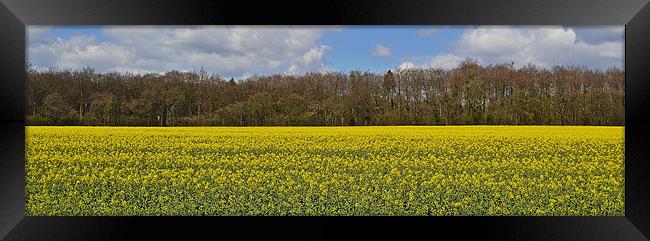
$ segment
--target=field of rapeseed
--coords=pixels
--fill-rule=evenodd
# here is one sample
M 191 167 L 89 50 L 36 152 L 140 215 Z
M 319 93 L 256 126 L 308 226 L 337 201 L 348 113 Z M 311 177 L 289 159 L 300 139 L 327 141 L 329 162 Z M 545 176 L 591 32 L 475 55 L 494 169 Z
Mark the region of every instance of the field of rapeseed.
M 624 127 L 469 126 L 449 127 L 215 127 L 159 128 L 137 127 L 26 127 L 26 215 L 362 215 L 624 215 Z

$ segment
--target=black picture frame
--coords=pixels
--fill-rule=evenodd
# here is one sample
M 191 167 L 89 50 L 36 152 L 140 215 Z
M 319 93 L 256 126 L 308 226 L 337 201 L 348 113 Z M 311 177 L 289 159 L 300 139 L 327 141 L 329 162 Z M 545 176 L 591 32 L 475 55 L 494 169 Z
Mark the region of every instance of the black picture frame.
M 650 103 L 650 7 L 647 0 L 554 0 L 538 1 L 496 0 L 489 1 L 453 0 L 442 1 L 410 0 L 391 1 L 383 0 L 331 1 L 177 1 L 143 0 L 135 1 L 61 0 L 57 1 L 35 0 L 0 0 L 0 155 L 0 237 L 4 240 L 111 240 L 164 239 L 175 236 L 187 239 L 227 237 L 238 239 L 266 238 L 318 239 L 323 236 L 331 238 L 378 238 L 397 237 L 401 239 L 450 237 L 454 239 L 523 240 L 648 240 L 650 233 L 650 150 L 648 119 Z M 25 115 L 24 111 L 25 75 L 25 25 L 222 25 L 446 25 L 625 25 L 625 216 L 621 217 L 47 217 L 25 216 Z

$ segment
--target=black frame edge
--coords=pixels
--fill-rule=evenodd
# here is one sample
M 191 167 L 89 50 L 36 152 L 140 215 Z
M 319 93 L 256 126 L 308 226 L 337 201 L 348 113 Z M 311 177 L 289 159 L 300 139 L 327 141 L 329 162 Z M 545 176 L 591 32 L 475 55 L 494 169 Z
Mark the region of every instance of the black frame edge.
M 24 179 L 25 174 L 24 157 L 24 95 L 25 89 L 24 85 L 25 75 L 25 25 L 7 8 L 0 3 L 0 28 L 2 32 L 0 36 L 0 98 L 2 105 L 0 116 L 0 153 L 1 158 L 0 165 L 0 239 L 8 234 L 25 216 L 24 207 L 25 184 Z
M 631 223 L 635 225 L 646 237 L 650 237 L 650 196 L 648 192 L 650 188 L 650 168 L 648 144 L 650 133 L 648 114 L 647 112 L 650 105 L 650 59 L 648 55 L 650 51 L 650 17 L 650 4 L 646 4 L 626 25 L 625 32 L 625 107 L 626 120 L 625 129 L 625 215 Z
M 302 25 L 358 25 L 362 24 L 411 25 L 431 24 L 436 25 L 473 25 L 479 23 L 483 25 L 505 25 L 509 24 L 526 25 L 625 25 L 648 0 L 572 0 L 568 1 L 554 0 L 539 1 L 493 0 L 488 2 L 467 0 L 449 1 L 409 0 L 361 0 L 291 1 L 287 0 L 263 1 L 241 0 L 237 1 L 217 0 L 212 1 L 198 0 L 175 1 L 169 0 L 114 0 L 110 2 L 98 0 L 62 0 L 54 1 L 32 0 L 0 0 L 7 6 L 27 25 L 129 25 L 135 23 L 141 25 L 157 25 L 180 24 L 186 25 L 217 24 L 243 24 L 290 25 L 298 23 Z

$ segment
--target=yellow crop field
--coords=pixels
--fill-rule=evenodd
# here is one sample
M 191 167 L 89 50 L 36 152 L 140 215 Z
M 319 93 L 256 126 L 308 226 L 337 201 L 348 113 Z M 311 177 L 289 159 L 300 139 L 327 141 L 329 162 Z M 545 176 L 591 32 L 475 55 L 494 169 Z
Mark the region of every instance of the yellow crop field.
M 401 127 L 84 127 L 30 127 L 26 127 L 26 215 L 337 215 L 553 215 L 624 216 L 624 127 L 493 126 Z

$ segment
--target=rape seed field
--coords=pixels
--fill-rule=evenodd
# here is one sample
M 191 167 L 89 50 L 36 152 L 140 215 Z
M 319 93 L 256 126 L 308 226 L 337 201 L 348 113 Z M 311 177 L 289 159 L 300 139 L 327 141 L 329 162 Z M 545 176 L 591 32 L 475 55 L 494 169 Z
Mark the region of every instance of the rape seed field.
M 553 215 L 624 216 L 624 127 L 489 126 L 405 127 L 98 127 L 26 127 L 26 214 L 34 216 L 65 215 Z

